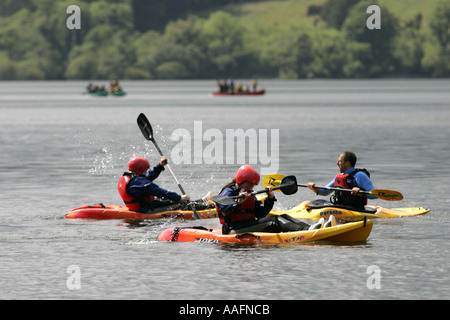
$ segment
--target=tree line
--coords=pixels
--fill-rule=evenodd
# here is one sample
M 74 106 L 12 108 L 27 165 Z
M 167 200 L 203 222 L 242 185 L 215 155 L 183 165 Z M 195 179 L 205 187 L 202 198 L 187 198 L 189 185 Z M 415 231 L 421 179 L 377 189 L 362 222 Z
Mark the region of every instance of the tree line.
M 429 28 L 424 28 L 422 13 L 407 21 L 402 21 L 381 4 L 382 26 L 379 30 L 366 29 L 366 8 L 377 2 L 372 0 L 329 0 L 321 5 L 311 5 L 306 13 L 314 18 L 314 26 L 283 29 L 276 25 L 266 25 L 254 30 L 243 24 L 237 15 L 223 10 L 217 10 L 218 6 L 232 2 L 243 2 L 236 0 L 198 1 L 90 0 L 79 1 L 69 0 L 5 0 L 0 3 L 0 80 L 89 79 L 208 79 L 233 77 L 248 78 L 253 76 L 290 79 L 313 78 L 433 77 L 450 76 L 450 2 L 440 0 L 431 16 Z M 80 31 L 66 29 L 66 8 L 76 3 L 82 11 Z M 150 11 L 154 18 L 145 20 Z M 194 14 L 201 8 L 201 14 Z

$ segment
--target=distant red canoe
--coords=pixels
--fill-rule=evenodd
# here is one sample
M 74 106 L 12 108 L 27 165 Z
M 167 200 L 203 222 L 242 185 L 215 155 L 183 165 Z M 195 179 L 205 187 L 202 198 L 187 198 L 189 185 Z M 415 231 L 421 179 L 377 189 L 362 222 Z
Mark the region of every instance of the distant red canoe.
M 245 92 L 233 93 L 217 92 L 213 92 L 211 93 L 215 96 L 239 96 L 256 95 L 261 95 L 265 94 L 265 90 L 264 89 L 262 90 Z

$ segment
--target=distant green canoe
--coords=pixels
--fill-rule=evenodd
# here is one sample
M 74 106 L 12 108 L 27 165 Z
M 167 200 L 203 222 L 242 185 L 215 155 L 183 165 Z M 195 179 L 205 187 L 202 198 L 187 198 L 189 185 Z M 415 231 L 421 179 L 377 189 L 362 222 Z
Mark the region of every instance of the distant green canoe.
M 117 91 L 119 92 L 109 93 L 109 95 L 114 96 L 122 96 L 126 95 L 126 92 L 122 91 Z
M 90 93 L 88 93 L 92 96 L 100 97 L 111 96 L 122 96 L 126 95 L 126 92 L 120 91 L 112 93 L 110 93 L 107 91 L 99 91 Z
M 108 92 L 106 91 L 97 91 L 95 92 L 90 92 L 89 94 L 92 96 L 108 96 Z

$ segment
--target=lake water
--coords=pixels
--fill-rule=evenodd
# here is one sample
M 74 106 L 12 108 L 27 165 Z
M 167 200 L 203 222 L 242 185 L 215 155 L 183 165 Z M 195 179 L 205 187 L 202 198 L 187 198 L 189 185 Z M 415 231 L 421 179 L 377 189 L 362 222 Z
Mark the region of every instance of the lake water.
M 259 87 L 268 89 L 266 95 L 255 97 L 213 97 L 209 93 L 216 89 L 215 81 L 123 81 L 126 97 L 91 97 L 83 93 L 86 82 L 2 82 L 0 86 L 0 201 L 0 299 L 207 299 L 216 300 L 253 299 L 276 300 L 307 299 L 450 299 L 449 257 L 450 101 L 450 80 L 340 80 L 286 81 L 260 80 Z M 322 185 L 328 183 L 337 172 L 336 160 L 340 151 L 353 150 L 358 156 L 358 166 L 370 170 L 375 187 L 401 191 L 405 198 L 400 202 L 373 200 L 369 203 L 389 207 L 407 207 L 422 206 L 432 209 L 426 216 L 376 221 L 367 242 L 354 245 L 319 244 L 279 246 L 233 246 L 214 244 L 158 242 L 157 235 L 168 227 L 201 225 L 218 228 L 218 220 L 187 221 L 173 220 L 149 221 L 133 224 L 118 220 L 99 221 L 67 220 L 63 217 L 71 208 L 94 203 L 122 204 L 116 188 L 117 181 L 132 156 L 146 156 L 154 165 L 159 158 L 154 146 L 143 138 L 135 120 L 141 112 L 145 113 L 154 127 L 155 139 L 169 160 L 180 182 L 192 198 L 199 198 L 209 191 L 216 193 L 233 175 L 241 163 L 237 155 L 224 153 L 215 158 L 208 157 L 206 132 L 226 135 L 227 130 L 251 129 L 258 133 L 258 142 L 263 141 L 260 132 L 267 132 L 267 153 L 245 150 L 246 161 L 256 160 L 255 167 L 297 177 L 299 183 L 315 182 Z M 318 198 L 310 191 L 301 187 L 296 195 L 277 194 L 277 209 L 289 208 L 303 201 Z M 179 163 L 174 152 L 182 140 L 170 139 L 174 132 L 185 132 L 183 138 L 192 137 L 191 163 Z M 370 289 L 367 284 L 371 265 L 380 269 L 380 288 Z M 166 170 L 156 182 L 163 188 L 178 191 L 171 174 Z M 72 269 L 80 272 L 80 282 L 71 282 Z

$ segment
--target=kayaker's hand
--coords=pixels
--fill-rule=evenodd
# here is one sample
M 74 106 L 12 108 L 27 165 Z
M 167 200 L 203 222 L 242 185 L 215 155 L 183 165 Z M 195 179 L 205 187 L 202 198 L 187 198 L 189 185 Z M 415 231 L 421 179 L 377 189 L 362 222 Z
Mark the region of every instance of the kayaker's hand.
M 315 183 L 313 182 L 309 182 L 307 185 L 308 188 L 317 194 L 318 194 L 319 190 L 318 188 L 315 188 Z
M 250 194 L 248 191 L 244 191 L 239 194 L 239 196 L 240 196 L 237 201 L 237 205 L 239 205 L 246 201 Z
M 190 201 L 190 196 L 188 195 L 182 195 L 180 201 L 185 201 L 186 202 Z
M 272 191 L 272 187 L 270 186 L 266 188 L 268 189 L 267 193 L 269 197 L 269 198 L 273 199 L 274 197 L 274 192 Z
M 352 187 L 351 195 L 363 196 L 361 195 L 363 194 L 359 193 L 360 192 L 360 188 L 356 187 L 354 187 L 353 189 Z
M 161 156 L 160 165 L 163 166 L 167 165 L 168 161 L 168 160 L 165 156 Z

